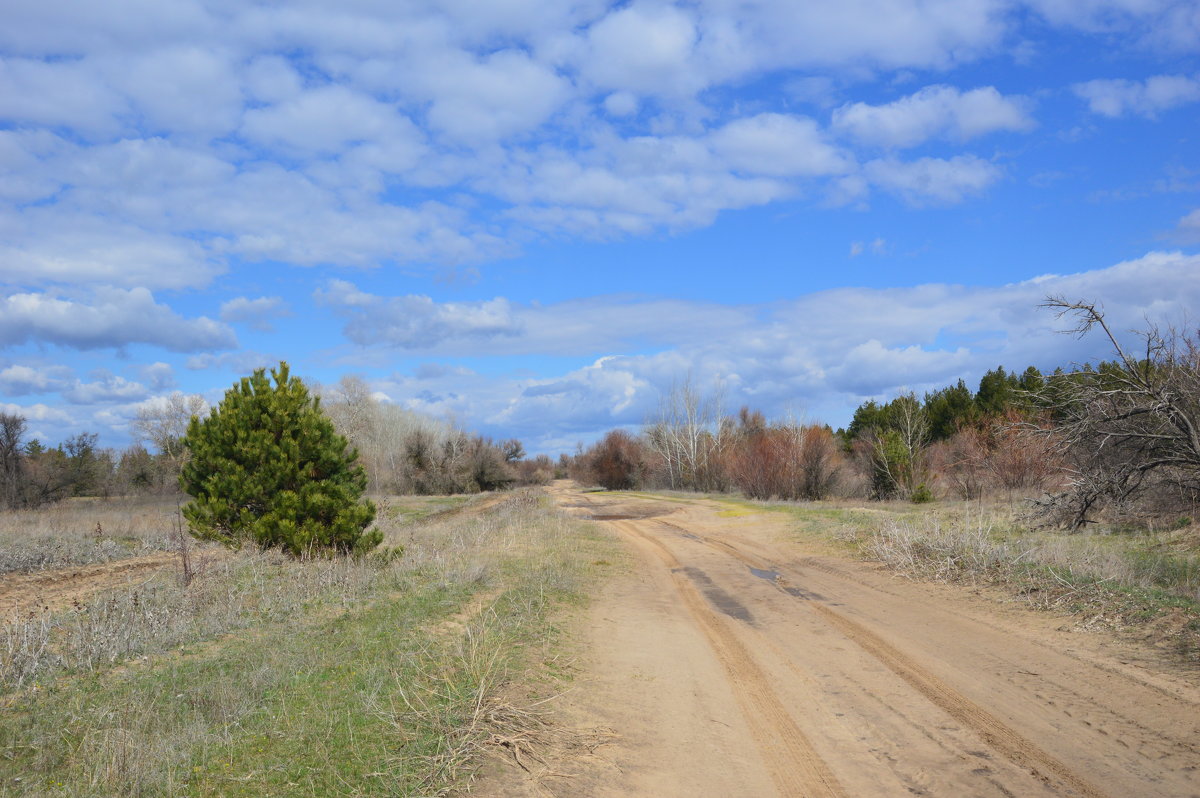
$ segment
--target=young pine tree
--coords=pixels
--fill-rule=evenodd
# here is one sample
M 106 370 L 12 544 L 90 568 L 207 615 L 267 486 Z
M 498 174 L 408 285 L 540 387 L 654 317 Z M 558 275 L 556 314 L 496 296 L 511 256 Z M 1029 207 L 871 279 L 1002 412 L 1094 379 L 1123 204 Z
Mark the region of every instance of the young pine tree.
M 193 500 L 182 509 L 194 536 L 236 547 L 248 540 L 264 548 L 278 546 L 295 555 L 322 550 L 347 553 L 371 550 L 383 539 L 380 531 L 364 532 L 376 514 L 371 501 L 360 501 L 368 480 L 355 452 L 338 433 L 299 379 L 290 376 L 286 362 L 271 372 L 274 385 L 261 368 L 229 390 L 218 407 L 204 421 L 193 416 L 184 441 L 192 455 L 182 470 L 180 484 Z

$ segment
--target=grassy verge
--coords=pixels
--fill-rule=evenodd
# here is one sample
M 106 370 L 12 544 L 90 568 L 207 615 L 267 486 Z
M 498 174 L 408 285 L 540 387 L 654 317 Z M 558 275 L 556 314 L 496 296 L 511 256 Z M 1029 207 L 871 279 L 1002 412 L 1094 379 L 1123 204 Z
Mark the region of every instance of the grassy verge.
M 932 516 L 916 520 L 888 521 L 857 541 L 864 555 L 917 578 L 965 583 L 982 583 L 1002 587 L 1037 607 L 1064 610 L 1079 616 L 1083 626 L 1102 626 L 1133 634 L 1165 647 L 1192 662 L 1200 663 L 1200 552 L 1179 533 L 1125 533 L 1073 535 L 1043 531 L 1029 531 L 977 514 L 974 519 L 955 522 Z
M 408 550 L 401 560 L 357 563 L 356 587 L 295 576 L 307 565 L 286 561 L 255 572 L 271 592 L 286 593 L 299 581 L 308 592 L 282 612 L 253 615 L 239 630 L 220 637 L 199 635 L 196 642 L 149 659 L 116 666 L 61 669 L 36 686 L 11 692 L 0 725 L 0 795 L 437 795 L 469 779 L 484 741 L 520 713 L 505 707 L 512 684 L 527 681 L 541 660 L 553 659 L 556 611 L 580 598 L 594 560 L 611 544 L 594 531 L 551 510 L 533 494 L 512 495 L 483 514 L 458 513 L 386 530 L 393 545 L 402 539 Z

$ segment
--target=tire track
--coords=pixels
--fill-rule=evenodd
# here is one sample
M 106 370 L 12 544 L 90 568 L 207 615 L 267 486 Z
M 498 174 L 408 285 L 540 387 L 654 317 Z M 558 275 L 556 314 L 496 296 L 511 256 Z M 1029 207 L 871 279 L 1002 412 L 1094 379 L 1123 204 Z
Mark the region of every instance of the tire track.
M 620 531 L 651 549 L 670 570 L 673 581 L 690 614 L 701 629 L 725 670 L 732 690 L 741 708 L 780 795 L 786 798 L 845 798 L 846 794 L 837 779 L 783 707 L 766 674 L 727 626 L 710 609 L 700 593 L 687 577 L 679 560 L 658 540 L 639 529 L 636 523 L 629 521 L 611 522 Z
M 978 705 L 959 693 L 871 631 L 829 608 L 818 603 L 811 603 L 812 608 L 833 626 L 877 659 L 926 698 L 954 718 L 978 733 L 989 746 L 1015 763 L 1029 770 L 1044 781 L 1050 782 L 1049 773 L 1081 795 L 1090 798 L 1108 798 L 1106 794 L 1076 774 L 1072 770 Z
M 1016 764 L 1030 771 L 1045 782 L 1051 782 L 1050 775 L 1086 798 L 1108 798 L 1106 794 L 996 717 L 958 692 L 873 632 L 823 604 L 801 596 L 790 590 L 786 579 L 781 576 L 775 580 L 776 587 L 784 592 L 807 601 L 815 612 L 837 630 L 857 644 L 930 701 L 956 720 L 972 729 L 994 750 Z M 662 525 L 681 532 L 714 550 L 728 554 L 749 567 L 761 570 L 774 570 L 774 566 L 758 557 L 742 551 L 726 541 L 694 534 L 673 523 L 657 521 Z M 825 567 L 815 559 L 804 563 L 839 576 L 836 569 Z

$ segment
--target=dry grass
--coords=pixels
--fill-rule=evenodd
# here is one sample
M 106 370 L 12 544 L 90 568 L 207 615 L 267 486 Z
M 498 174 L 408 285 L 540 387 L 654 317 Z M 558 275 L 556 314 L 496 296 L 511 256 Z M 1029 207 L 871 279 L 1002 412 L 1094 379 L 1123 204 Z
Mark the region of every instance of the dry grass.
M 548 746 L 570 737 L 547 724 L 529 686 L 530 665 L 555 659 L 552 611 L 579 594 L 597 552 L 606 546 L 589 528 L 550 509 L 534 494 L 525 491 L 494 502 L 485 512 L 466 509 L 413 523 L 387 522 L 388 545 L 405 545 L 404 556 L 300 562 L 271 553 L 242 553 L 207 569 L 187 588 L 171 574 L 139 590 L 114 591 L 77 610 L 39 618 L 8 638 L 24 658 L 7 655 L 7 706 L 0 723 L 0 795 L 263 795 L 320 794 L 437 795 L 468 781 L 484 750 L 502 750 L 529 767 Z M 148 656 L 137 665 L 113 665 Z
M 1189 660 L 1200 659 L 1200 553 L 1193 548 L 1176 546 L 1178 533 L 1147 533 L 1071 534 L 1022 530 L 1011 525 L 1011 516 L 976 513 L 956 521 L 934 515 L 912 520 L 890 520 L 856 540 L 865 554 L 911 576 L 924 579 L 1003 586 L 1037 607 L 1059 609 L 1078 614 L 1085 625 L 1110 627 L 1168 644 Z
M 0 575 L 14 572 L 47 569 L 102 562 L 175 549 L 173 531 L 179 502 L 172 498 L 138 497 L 117 499 L 74 498 L 38 509 L 0 512 Z

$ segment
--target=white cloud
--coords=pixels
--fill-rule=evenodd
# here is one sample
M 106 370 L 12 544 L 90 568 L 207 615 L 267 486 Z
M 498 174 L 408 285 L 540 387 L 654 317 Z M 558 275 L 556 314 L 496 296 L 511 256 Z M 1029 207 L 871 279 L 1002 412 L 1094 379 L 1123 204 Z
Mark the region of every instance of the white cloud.
M 626 91 L 619 91 L 608 95 L 603 101 L 603 105 L 606 111 L 611 115 L 619 117 L 629 116 L 636 113 L 639 105 L 636 95 Z
M 1000 178 L 1001 173 L 998 167 L 973 155 L 960 155 L 949 159 L 921 158 L 912 162 L 903 162 L 892 159 L 880 159 L 868 162 L 864 167 L 864 174 L 870 182 L 898 196 L 911 205 L 940 204 L 951 204 L 959 202 L 969 196 L 980 193 Z
M 1200 101 L 1200 79 L 1181 75 L 1159 75 L 1140 81 L 1119 79 L 1113 80 L 1094 80 L 1073 86 L 1074 92 L 1088 103 L 1091 112 L 1109 117 L 1117 117 L 1132 114 L 1153 118 L 1159 113 L 1183 105 Z
M 478 144 L 491 142 L 531 130 L 545 122 L 568 98 L 571 85 L 547 66 L 518 51 L 505 50 L 477 59 L 462 51 L 448 52 L 433 59 L 413 75 L 412 81 L 421 86 L 432 103 L 427 115 L 431 126 L 459 142 Z
M 70 377 L 70 369 L 62 366 L 30 366 L 22 364 L 14 364 L 0 370 L 0 393 L 11 396 L 46 393 L 60 390 L 67 385 Z
M 280 296 L 251 299 L 244 297 L 238 297 L 223 303 L 220 308 L 220 317 L 222 321 L 244 323 L 256 330 L 267 332 L 273 330 L 272 319 L 292 315 L 291 311 L 287 304 Z
M 610 352 L 621 351 L 609 328 L 642 320 L 642 340 L 657 353 L 599 357 L 587 366 L 537 378 L 492 377 L 464 370 L 436 369 L 410 377 L 395 376 L 376 385 L 400 404 L 437 415 L 452 414 L 493 434 L 518 435 L 532 451 L 590 437 L 616 425 L 639 425 L 655 408 L 661 392 L 689 372 L 701 387 L 723 382 L 729 410 L 746 402 L 776 416 L 792 410 L 815 420 L 846 424 L 849 410 L 867 398 L 888 397 L 901 390 L 928 391 L 964 378 L 971 384 L 994 366 L 1051 368 L 1111 357 L 1106 341 L 1096 335 L 1081 339 L 1057 333 L 1070 325 L 1037 306 L 1049 293 L 1109 302 L 1109 320 L 1118 331 L 1142 328 L 1146 319 L 1178 320 L 1200 301 L 1200 284 L 1189 276 L 1200 272 L 1200 256 L 1160 252 L 1102 269 L 997 286 L 924 285 L 908 288 L 828 290 L 766 305 L 725 310 L 724 318 L 702 303 L 678 302 L 663 308 L 655 301 L 597 297 L 584 308 L 572 302 L 517 314 L 527 328 L 508 351 L 546 351 L 540 343 L 562 320 L 579 318 L 579 328 L 562 330 L 576 354 L 585 351 L 582 341 L 591 340 Z
M 92 64 L 82 61 L 45 62 L 37 59 L 11 58 L 0 57 L 0 119 L 10 122 L 51 126 L 67 126 L 91 135 L 111 134 L 120 128 L 115 116 L 125 109 L 125 103 L 118 93 L 103 80 Z
M 141 116 L 144 128 L 154 132 L 166 132 L 207 137 L 223 135 L 233 130 L 241 115 L 243 97 L 230 55 L 221 47 L 210 43 L 203 46 L 186 44 L 156 48 L 143 52 L 102 55 L 92 66 L 106 76 L 109 83 L 130 98 L 131 104 Z
M 808 118 L 778 114 L 761 114 L 736 120 L 713 132 L 710 139 L 717 156 L 737 170 L 753 174 L 777 177 L 829 175 L 844 173 L 850 169 L 851 159 L 827 142 L 814 121 Z
M 129 381 L 117 375 L 105 374 L 99 380 L 92 382 L 83 382 L 77 379 L 72 386 L 62 392 L 62 396 L 68 401 L 75 404 L 88 405 L 102 403 L 133 402 L 146 398 L 150 391 L 141 383 Z
M 964 92 L 950 86 L 937 85 L 928 87 L 888 104 L 875 106 L 860 102 L 844 105 L 833 112 L 833 127 L 865 144 L 889 148 L 903 148 L 915 146 L 935 137 L 963 141 L 998 130 L 1023 131 L 1033 128 L 1033 122 L 1024 109 L 1024 101 L 1019 98 L 1004 97 L 993 87 L 983 87 Z
M 722 331 L 732 331 L 752 320 L 749 310 L 712 303 L 696 303 L 677 300 L 600 297 L 566 301 L 549 305 L 517 304 L 501 297 L 479 302 L 437 303 L 424 296 L 382 297 L 364 293 L 348 282 L 334 280 L 316 297 L 346 320 L 345 335 L 357 345 L 390 347 L 451 355 L 555 354 L 570 355 L 639 346 L 678 343 Z
M 345 334 L 358 344 L 384 344 L 404 349 L 427 349 L 446 342 L 468 341 L 519 334 L 520 327 L 507 300 L 500 298 L 480 302 L 436 303 L 428 296 L 414 295 L 385 298 L 365 295 L 347 282 L 335 280 L 316 294 L 317 299 L 348 318 Z
M 145 289 L 98 288 L 90 302 L 83 302 L 47 293 L 16 293 L 0 299 L 0 346 L 17 345 L 32 341 L 86 350 L 102 348 L 119 348 L 137 343 L 148 344 L 180 353 L 236 347 L 236 338 L 228 327 L 205 317 L 185 319 L 166 306 L 155 302 L 151 293 Z
M 705 76 L 690 63 L 698 33 L 694 19 L 683 9 L 667 4 L 635 3 L 613 11 L 589 28 L 580 51 L 580 70 L 584 78 L 599 88 L 672 95 L 687 95 L 705 86 Z
M 1143 46 L 1159 53 L 1165 50 L 1195 50 L 1200 44 L 1200 11 L 1189 0 L 1027 0 L 1029 5 L 1038 11 L 1054 24 L 1078 28 L 1089 32 L 1134 34 Z
M 286 58 L 276 55 L 262 55 L 253 59 L 243 72 L 242 78 L 245 91 L 253 100 L 269 104 L 276 104 L 293 99 L 299 95 L 303 88 L 303 79 Z
M 246 350 L 234 352 L 228 352 L 219 354 L 205 353 L 189 356 L 185 362 L 185 367 L 190 370 L 197 371 L 215 369 L 233 372 L 240 375 L 247 375 L 260 368 L 270 368 L 278 365 L 282 358 L 269 354 Z
M 421 137 L 411 122 L 390 106 L 364 94 L 336 85 L 317 88 L 268 107 L 245 112 L 242 133 L 252 141 L 267 145 L 281 145 L 298 153 L 327 154 L 342 150 L 349 143 L 366 141 L 370 142 L 401 139 L 415 142 Z
M 11 414 L 20 415 L 28 421 L 41 422 L 48 422 L 62 424 L 70 424 L 74 422 L 72 415 L 63 409 L 47 405 L 43 403 L 37 403 L 30 405 L 22 405 L 11 403 L 0 403 L 0 412 Z
M 1177 224 L 1176 231 L 1179 238 L 1191 243 L 1200 242 L 1200 208 L 1193 210 L 1180 219 Z
M 143 366 L 138 369 L 139 374 L 148 382 L 151 390 L 158 391 L 168 390 L 174 388 L 176 384 L 173 367 L 167 363 L 159 361 Z

